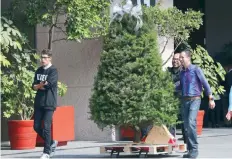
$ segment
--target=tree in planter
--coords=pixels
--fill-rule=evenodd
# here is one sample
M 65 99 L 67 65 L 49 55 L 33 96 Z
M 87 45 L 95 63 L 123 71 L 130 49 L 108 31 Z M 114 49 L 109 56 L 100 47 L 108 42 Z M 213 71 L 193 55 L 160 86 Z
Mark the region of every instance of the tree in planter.
M 49 28 L 48 39 L 48 44 L 47 48 L 52 50 L 52 45 L 55 41 L 64 40 L 76 40 L 80 41 L 81 39 L 92 38 L 98 37 L 106 33 L 109 21 L 108 20 L 108 7 L 109 3 L 108 0 L 97 1 L 95 0 L 82 1 L 78 0 L 54 0 L 50 1 L 44 0 L 14 0 L 11 7 L 9 12 L 6 14 L 12 19 L 16 19 L 16 15 L 19 13 L 23 13 L 26 17 L 27 22 L 31 25 L 36 26 L 37 24 L 41 24 L 44 26 Z M 65 34 L 65 37 L 61 39 L 57 39 L 53 40 L 54 32 L 55 28 Z M 59 87 L 65 89 L 60 89 L 60 93 L 65 92 L 66 88 L 62 87 L 61 83 L 57 83 Z M 60 19 L 65 18 L 65 23 L 60 24 Z
M 5 58 L 1 58 L 2 70 L 1 74 L 2 78 L 1 82 L 2 88 L 1 92 L 2 96 L 3 116 L 9 119 L 13 115 L 19 115 L 22 120 L 30 120 L 33 114 L 33 105 L 35 94 L 31 87 L 34 77 L 34 73 L 37 67 L 36 59 L 38 59 L 38 55 L 32 50 L 24 49 L 27 48 L 25 39 L 13 24 L 12 21 L 5 19 L 7 18 L 1 17 L 1 57 Z M 62 96 L 66 93 L 67 87 L 63 83 L 59 82 L 58 87 L 59 95 Z
M 178 102 L 173 95 L 174 89 L 171 78 L 167 72 L 162 71 L 162 60 L 158 51 L 157 34 L 153 20 L 153 15 L 150 9 L 144 8 L 142 17 L 143 25 L 137 32 L 134 29 L 137 22 L 137 19 L 129 14 L 124 14 L 121 21 L 117 19 L 112 22 L 109 29 L 109 34 L 104 39 L 103 53 L 101 53 L 100 64 L 97 75 L 95 79 L 93 91 L 90 101 L 90 106 L 91 118 L 98 126 L 103 128 L 107 126 L 111 126 L 115 125 L 120 126 L 129 126 L 134 128 L 136 136 L 135 140 L 139 141 L 139 135 L 141 127 L 145 124 L 150 123 L 157 124 L 155 125 L 164 124 L 169 125 L 175 123 L 177 118 Z
M 76 0 L 54 0 L 50 1 L 44 0 L 14 0 L 13 6 L 14 12 L 22 12 L 26 15 L 28 23 L 34 26 L 40 24 L 49 28 L 48 39 L 48 49 L 52 50 L 52 43 L 56 41 L 63 40 L 76 40 L 80 41 L 82 39 L 95 38 L 106 34 L 109 22 L 108 19 L 108 10 L 109 0 L 103 0 L 99 1 L 93 0 L 84 1 Z M 65 37 L 61 39 L 57 39 L 53 40 L 54 32 L 55 27 L 59 31 L 63 32 L 65 35 Z M 60 19 L 64 17 L 65 23 L 61 23 Z

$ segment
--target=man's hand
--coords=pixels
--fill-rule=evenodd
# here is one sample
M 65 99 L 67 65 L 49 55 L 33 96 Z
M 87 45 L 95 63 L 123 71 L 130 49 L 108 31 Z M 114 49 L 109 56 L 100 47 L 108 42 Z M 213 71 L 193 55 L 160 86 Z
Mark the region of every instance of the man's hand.
M 210 109 L 214 109 L 215 105 L 215 103 L 213 99 L 213 96 L 211 95 L 209 95 L 209 107 Z
M 39 85 L 35 85 L 34 84 L 33 89 L 37 91 L 39 89 Z
M 44 81 L 40 82 L 41 87 L 38 89 L 45 90 L 44 85 L 48 84 L 47 83 L 47 81 Z
M 215 107 L 215 103 L 212 99 L 211 101 L 210 99 L 209 104 L 210 109 L 214 109 Z
M 227 115 L 226 116 L 226 117 L 228 121 L 231 120 L 232 116 L 232 111 L 228 111 Z
M 47 81 L 41 81 L 43 82 L 39 82 L 41 83 L 33 86 L 34 90 L 38 90 L 39 89 L 44 90 L 44 87 L 43 86 L 47 84 Z

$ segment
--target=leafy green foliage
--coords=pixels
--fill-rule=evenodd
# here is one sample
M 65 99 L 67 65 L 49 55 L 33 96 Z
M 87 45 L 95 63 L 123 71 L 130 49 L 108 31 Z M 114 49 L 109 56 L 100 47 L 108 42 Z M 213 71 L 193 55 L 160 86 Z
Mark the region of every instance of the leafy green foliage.
M 162 71 L 162 60 L 158 50 L 157 37 L 157 33 L 153 22 L 153 18 L 149 8 L 144 8 L 143 15 L 143 27 L 137 32 L 134 31 L 136 23 L 135 17 L 125 14 L 121 21 L 116 20 L 112 22 L 109 29 L 109 33 L 104 39 L 104 44 L 103 51 L 101 54 L 100 63 L 97 75 L 95 79 L 94 86 L 90 102 L 90 106 L 91 118 L 98 126 L 103 128 L 107 126 L 118 125 L 131 126 L 136 128 L 140 128 L 145 123 L 165 124 L 168 125 L 175 123 L 177 118 L 178 101 L 174 96 L 174 87 L 170 75 L 166 72 Z
M 21 116 L 21 119 L 26 120 L 24 119 L 29 119 L 33 113 L 33 103 L 35 94 L 32 90 L 31 86 L 32 84 L 32 80 L 34 76 L 34 72 L 32 70 L 36 68 L 36 63 L 32 61 L 35 59 L 36 54 L 31 53 L 27 52 L 21 52 L 15 49 L 14 53 L 8 54 L 10 56 L 6 56 L 12 60 L 10 60 L 12 64 L 7 68 L 2 67 L 4 68 L 2 70 L 3 72 L 1 84 L 2 84 L 2 95 L 3 113 L 4 117 L 8 118 L 13 114 L 17 114 Z
M 193 49 L 192 59 L 192 63 L 197 65 L 203 70 L 204 74 L 208 81 L 214 95 L 218 95 L 223 94 L 224 90 L 224 87 L 220 85 L 221 81 L 225 81 L 224 77 L 226 73 L 220 63 L 214 61 L 212 58 L 204 48 L 199 45 L 198 45 L 194 51 Z
M 1 57 L 2 57 L 9 62 L 5 65 L 3 60 L 1 60 L 1 64 L 4 64 L 1 67 L 2 72 L 1 81 L 2 90 L 1 88 L 3 117 L 9 118 L 13 115 L 19 115 L 23 121 L 24 120 L 30 119 L 33 114 L 33 104 L 35 95 L 35 91 L 31 88 L 34 77 L 34 73 L 37 68 L 37 59 L 40 57 L 34 51 L 28 50 L 25 39 L 17 29 L 12 23 L 12 22 L 2 17 L 2 31 L 6 33 L 2 36 L 8 40 L 1 40 L 1 46 L 3 46 L 1 49 Z M 59 82 L 59 95 L 63 96 L 67 90 L 67 86 Z M 17 42 L 17 44 L 13 44 Z
M 153 12 L 154 21 L 158 26 L 159 34 L 160 36 L 164 36 L 168 38 L 175 38 L 176 42 L 181 42 L 185 41 L 190 37 L 190 33 L 195 29 L 199 29 L 203 22 L 202 17 L 203 14 L 199 11 L 195 11 L 191 9 L 189 9 L 184 13 L 180 10 L 175 7 L 171 7 L 166 9 L 164 9 L 158 6 L 155 6 Z
M 63 16 L 65 19 L 65 24 L 67 36 L 67 39 L 75 39 L 79 40 L 80 39 L 97 37 L 104 34 L 105 36 L 109 22 L 108 14 L 109 15 L 108 11 L 109 1 L 107 0 L 87 0 L 89 1 L 83 0 L 14 0 L 14 10 L 17 9 L 20 11 L 21 7 L 25 7 L 25 9 L 21 10 L 27 17 L 29 24 L 35 25 L 38 24 L 43 24 L 44 26 L 55 27 L 60 26 L 60 22 L 57 21 L 59 16 Z
M 180 10 L 175 7 L 172 7 L 165 9 L 161 7 L 160 8 L 160 4 L 158 4 L 154 7 L 150 7 L 148 8 L 149 12 L 153 18 L 153 20 L 157 27 L 158 35 L 165 38 L 164 44 L 163 47 L 160 52 L 162 55 L 165 50 L 167 45 L 170 40 L 175 39 L 175 50 L 180 44 L 189 39 L 190 35 L 194 30 L 199 29 L 203 22 L 202 18 L 203 14 L 199 11 L 195 11 L 191 9 L 189 9 L 185 12 L 184 13 Z M 164 66 L 171 58 L 174 52 L 174 51 L 172 52 L 167 60 L 163 62 Z
M 5 17 L 1 17 L 1 23 L 0 27 L 1 33 L 1 42 L 0 40 L 1 46 L 0 63 L 2 65 L 6 67 L 10 65 L 10 62 L 3 53 L 8 53 L 10 48 L 11 47 L 15 49 L 22 50 L 22 47 L 19 41 L 18 42 L 18 38 L 22 37 L 19 31 L 13 26 L 12 25 L 13 22 L 9 20 L 8 21 Z
M 59 81 L 58 82 L 58 94 L 61 98 L 62 97 L 66 94 L 67 90 L 67 85 Z

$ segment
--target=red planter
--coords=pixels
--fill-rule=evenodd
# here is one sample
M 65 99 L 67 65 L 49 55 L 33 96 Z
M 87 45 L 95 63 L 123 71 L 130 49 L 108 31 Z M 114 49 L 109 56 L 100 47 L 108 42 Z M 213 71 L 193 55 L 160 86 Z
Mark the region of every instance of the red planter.
M 197 128 L 196 126 L 197 131 L 197 135 L 201 135 L 202 133 L 203 124 L 204 114 L 205 113 L 204 110 L 199 110 L 198 113 L 196 121 L 197 119 Z
M 33 128 L 33 125 L 34 121 L 32 120 L 11 120 L 9 121 L 8 122 L 8 133 L 10 141 L 11 149 L 15 150 L 30 149 L 34 149 L 36 144 L 36 137 L 37 135 Z
M 122 140 L 133 141 L 134 139 L 134 130 L 130 127 L 120 127 L 120 136 Z
M 55 112 L 54 113 L 52 121 L 51 132 L 52 139 L 57 140 L 58 142 L 58 146 L 68 145 L 67 144 L 67 142 L 75 139 L 74 122 L 74 106 L 58 106 Z M 39 136 L 37 136 L 36 142 L 36 146 L 44 146 L 44 143 L 43 139 Z

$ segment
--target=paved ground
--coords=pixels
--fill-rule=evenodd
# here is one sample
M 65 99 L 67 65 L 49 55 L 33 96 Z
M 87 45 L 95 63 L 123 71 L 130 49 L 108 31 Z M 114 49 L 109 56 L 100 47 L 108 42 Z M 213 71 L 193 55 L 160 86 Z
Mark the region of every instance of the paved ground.
M 232 158 L 232 128 L 224 129 L 204 129 L 202 135 L 198 138 L 199 144 L 199 152 L 200 150 L 199 158 Z M 85 141 L 72 141 L 74 142 L 69 142 L 67 146 L 58 147 L 55 156 L 52 158 L 108 158 L 111 156 L 107 155 L 100 155 L 99 146 L 113 144 L 111 143 L 105 143 Z M 1 143 L 1 158 L 39 158 L 43 148 L 39 147 L 33 150 L 10 150 L 9 143 Z M 168 156 L 156 156 L 158 155 L 149 156 L 149 158 L 181 158 L 183 154 L 179 153 L 175 153 Z M 123 155 L 122 158 L 136 158 L 136 155 Z

